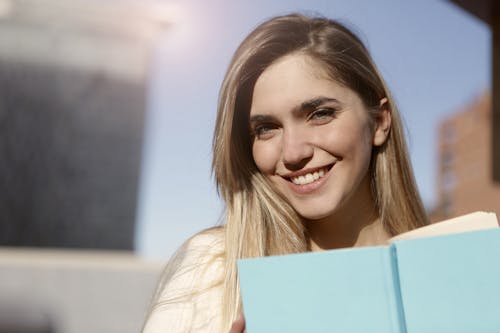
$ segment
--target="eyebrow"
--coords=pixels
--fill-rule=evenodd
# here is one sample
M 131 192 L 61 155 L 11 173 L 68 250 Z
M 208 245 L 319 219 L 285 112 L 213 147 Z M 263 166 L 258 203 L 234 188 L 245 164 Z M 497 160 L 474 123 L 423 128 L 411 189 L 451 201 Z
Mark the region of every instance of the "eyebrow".
M 251 123 L 249 124 L 256 123 L 264 123 L 273 121 L 275 118 L 271 116 L 267 115 L 253 115 L 255 116 L 251 116 L 249 122 Z
M 296 107 L 293 111 L 298 113 L 302 113 L 312 109 L 314 109 L 324 104 L 333 102 L 340 103 L 337 99 L 323 96 L 318 96 L 305 101 L 300 104 L 300 106 Z M 258 115 L 251 116 L 249 120 L 250 124 L 255 123 L 264 123 L 273 121 L 275 118 L 269 115 Z
M 300 106 L 297 111 L 301 113 L 308 110 L 314 109 L 322 105 L 327 103 L 334 102 L 339 103 L 338 99 L 328 97 L 320 96 L 311 99 L 303 102 Z

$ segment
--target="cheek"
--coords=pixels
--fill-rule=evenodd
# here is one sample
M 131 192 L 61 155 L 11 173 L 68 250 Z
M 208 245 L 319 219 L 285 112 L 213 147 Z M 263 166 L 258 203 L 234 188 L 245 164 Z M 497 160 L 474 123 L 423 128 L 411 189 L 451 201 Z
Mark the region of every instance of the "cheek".
M 331 154 L 339 158 L 350 160 L 362 160 L 369 159 L 371 152 L 371 137 L 369 128 L 367 128 L 358 124 L 346 124 L 348 125 L 338 127 L 319 133 L 317 139 L 318 145 Z
M 278 161 L 279 155 L 275 147 L 267 142 L 257 142 L 253 144 L 252 151 L 254 161 L 260 171 L 264 174 L 271 174 L 275 173 L 277 161 Z

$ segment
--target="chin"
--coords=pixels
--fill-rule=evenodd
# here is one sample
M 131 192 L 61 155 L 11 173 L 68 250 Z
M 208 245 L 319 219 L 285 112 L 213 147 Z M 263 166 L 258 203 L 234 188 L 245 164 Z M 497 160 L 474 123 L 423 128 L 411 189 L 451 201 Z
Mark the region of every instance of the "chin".
M 336 214 L 343 205 L 343 198 L 341 195 L 335 194 L 337 195 L 326 197 L 324 195 L 316 196 L 318 197 L 307 198 L 307 200 L 295 200 L 295 198 L 290 198 L 290 202 L 292 206 L 300 217 L 304 219 L 313 221 L 316 220 L 322 220 L 332 216 Z
M 330 210 L 326 212 L 322 212 L 318 210 L 307 209 L 302 211 L 296 210 L 299 215 L 299 216 L 306 220 L 313 221 L 322 220 L 333 214 L 334 212 Z

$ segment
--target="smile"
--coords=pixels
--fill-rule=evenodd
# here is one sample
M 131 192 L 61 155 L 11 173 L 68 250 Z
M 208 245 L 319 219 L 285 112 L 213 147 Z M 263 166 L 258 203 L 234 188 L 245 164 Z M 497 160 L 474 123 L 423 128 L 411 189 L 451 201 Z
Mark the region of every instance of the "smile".
M 309 173 L 295 177 L 291 177 L 290 179 L 294 184 L 299 185 L 304 185 L 309 184 L 319 179 L 324 176 L 327 171 L 328 173 L 328 168 L 323 168 L 319 170 L 312 173 Z
M 282 177 L 292 184 L 294 188 L 301 187 L 310 187 L 308 185 L 315 183 L 321 182 L 322 178 L 326 177 L 331 169 L 336 163 L 334 163 L 320 167 L 307 169 L 291 173 L 286 175 L 282 175 Z
M 321 167 L 307 169 L 292 173 L 282 177 L 286 180 L 289 185 L 290 189 L 294 192 L 299 195 L 307 195 L 316 191 L 320 189 L 329 177 L 331 170 L 336 163 L 337 162 Z

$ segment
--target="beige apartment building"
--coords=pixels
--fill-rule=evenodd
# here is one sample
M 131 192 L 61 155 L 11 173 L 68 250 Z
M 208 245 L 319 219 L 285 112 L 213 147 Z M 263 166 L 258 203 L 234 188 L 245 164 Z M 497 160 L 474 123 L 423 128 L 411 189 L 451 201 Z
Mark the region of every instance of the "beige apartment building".
M 446 119 L 440 124 L 438 138 L 438 174 L 437 181 L 438 205 L 431 214 L 431 221 L 437 221 L 479 210 L 495 212 L 500 217 L 500 183 L 493 181 L 492 174 L 492 99 L 490 93 L 485 93 L 471 103 L 462 110 Z

